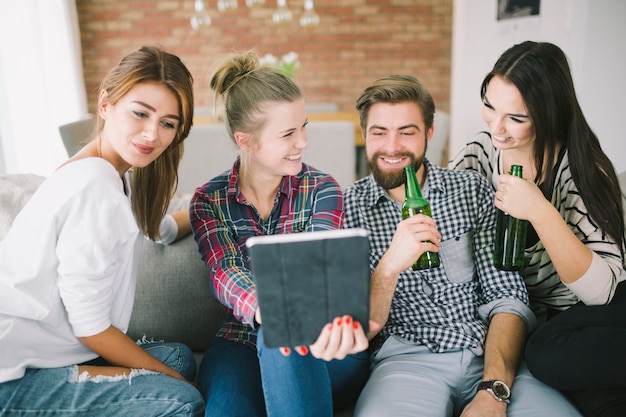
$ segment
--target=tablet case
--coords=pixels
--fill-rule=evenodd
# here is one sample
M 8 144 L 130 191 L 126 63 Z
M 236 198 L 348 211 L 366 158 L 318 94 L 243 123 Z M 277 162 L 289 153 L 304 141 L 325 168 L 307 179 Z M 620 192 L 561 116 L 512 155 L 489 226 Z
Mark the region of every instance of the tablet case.
M 368 232 L 364 229 L 342 229 L 337 230 L 274 235 L 256 236 L 248 239 L 246 243 L 254 276 L 261 313 L 265 344 L 269 347 L 281 347 L 309 345 L 315 342 L 323 327 L 337 317 L 349 314 L 367 331 L 369 318 L 369 247 Z

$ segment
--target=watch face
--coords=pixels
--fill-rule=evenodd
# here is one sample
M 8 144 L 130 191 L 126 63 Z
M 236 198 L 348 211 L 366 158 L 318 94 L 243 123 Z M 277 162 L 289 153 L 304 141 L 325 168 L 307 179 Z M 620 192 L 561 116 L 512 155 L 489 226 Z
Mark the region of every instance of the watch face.
M 504 399 L 508 399 L 510 395 L 510 391 L 508 387 L 508 386 L 498 381 L 495 381 L 492 385 L 492 389 L 494 394 L 498 397 Z

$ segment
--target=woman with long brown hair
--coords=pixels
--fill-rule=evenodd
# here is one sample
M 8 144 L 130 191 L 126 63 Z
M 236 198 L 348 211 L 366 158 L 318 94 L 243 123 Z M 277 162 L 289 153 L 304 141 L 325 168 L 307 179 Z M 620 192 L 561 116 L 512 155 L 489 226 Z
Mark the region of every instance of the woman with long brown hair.
M 126 335 L 132 311 L 139 257 L 144 236 L 159 239 L 159 227 L 177 182 L 177 167 L 183 153 L 183 142 L 190 130 L 193 116 L 193 78 L 179 58 L 156 47 L 144 47 L 127 55 L 107 74 L 100 87 L 97 111 L 97 125 L 93 139 L 44 181 L 16 218 L 6 237 L 0 245 L 0 409 L 12 414 L 108 416 L 112 415 L 149 416 L 169 415 L 196 416 L 203 414 L 203 398 L 189 380 L 195 376 L 196 366 L 192 352 L 184 345 L 172 343 L 149 343 L 140 346 Z M 133 168 L 131 187 L 128 173 Z
M 577 99 L 567 57 L 559 47 L 551 43 L 526 41 L 510 48 L 503 53 L 482 83 L 481 94 L 483 105 L 482 116 L 489 130 L 474 137 L 450 164 L 457 169 L 474 169 L 487 176 L 496 190 L 495 206 L 513 216 L 529 221 L 524 266 L 521 271 L 530 295 L 531 304 L 541 325 L 528 342 L 526 356 L 528 366 L 537 378 L 568 393 L 586 416 L 626 415 L 626 319 L 626 289 L 624 267 L 625 234 L 621 192 L 613 166 L 586 120 Z M 523 166 L 524 178 L 517 178 L 507 174 L 513 164 Z

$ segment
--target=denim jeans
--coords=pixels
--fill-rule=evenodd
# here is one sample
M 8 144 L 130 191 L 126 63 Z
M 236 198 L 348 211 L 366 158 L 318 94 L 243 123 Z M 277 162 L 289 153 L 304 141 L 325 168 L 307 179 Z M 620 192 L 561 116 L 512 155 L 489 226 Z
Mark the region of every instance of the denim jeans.
M 283 356 L 278 349 L 264 347 L 262 326 L 258 334 L 257 349 L 235 342 L 216 337 L 204 356 L 200 366 L 198 381 L 202 392 L 206 399 L 206 416 L 243 416 L 247 417 L 262 416 L 278 417 L 283 416 L 314 417 L 332 417 L 333 411 L 354 403 L 369 374 L 369 360 L 366 352 L 349 356 L 342 360 L 324 361 L 313 357 L 309 352 L 305 357 L 293 352 L 288 356 Z
M 482 378 L 484 366 L 484 356 L 477 356 L 468 349 L 439 353 L 431 352 L 427 347 L 406 342 L 392 335 L 384 343 L 379 351 L 373 355 L 373 368 L 371 376 L 363 390 L 355 408 L 354 416 L 361 417 L 396 416 L 406 415 L 415 416 L 458 416 L 475 395 L 477 387 Z M 511 417 L 537 417 L 542 416 L 581 417 L 580 413 L 562 394 L 539 381 L 531 375 L 523 361 L 512 384 L 511 403 L 507 407 L 506 416 Z
M 86 416 L 130 416 L 134 417 L 173 416 L 203 416 L 204 403 L 200 393 L 190 384 L 162 374 L 143 370 L 132 370 L 130 377 L 108 377 L 102 376 L 79 378 L 77 365 L 59 368 L 39 369 L 29 368 L 21 379 L 0 383 L 0 417 L 43 416 L 65 417 Z M 195 371 L 195 362 L 192 352 L 184 345 L 172 343 L 149 343 L 141 346 L 150 354 L 188 378 L 193 378 Z

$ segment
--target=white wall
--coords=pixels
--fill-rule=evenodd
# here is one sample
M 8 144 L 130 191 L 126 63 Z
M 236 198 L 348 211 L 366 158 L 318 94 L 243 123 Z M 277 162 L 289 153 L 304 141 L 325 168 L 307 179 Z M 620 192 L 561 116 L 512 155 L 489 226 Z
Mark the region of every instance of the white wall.
M 1 1 L 0 28 L 0 173 L 34 173 L 48 177 L 67 157 L 58 129 L 59 125 L 81 119 L 87 112 L 87 100 L 83 77 L 78 20 L 75 0 L 31 0 L 25 1 Z
M 460 151 L 467 140 L 477 132 L 486 129 L 480 115 L 481 105 L 479 93 L 481 82 L 502 52 L 511 46 L 525 40 L 548 41 L 556 44 L 562 48 L 569 58 L 578 97 L 589 124 L 598 136 L 604 150 L 611 159 L 618 173 L 626 169 L 626 155 L 624 143 L 624 115 L 626 95 L 626 79 L 623 75 L 626 67 L 626 26 L 622 23 L 626 15 L 626 0 L 541 0 L 540 16 L 511 19 L 498 22 L 496 18 L 496 0 L 454 0 L 453 13 L 453 45 L 452 49 L 450 158 Z

